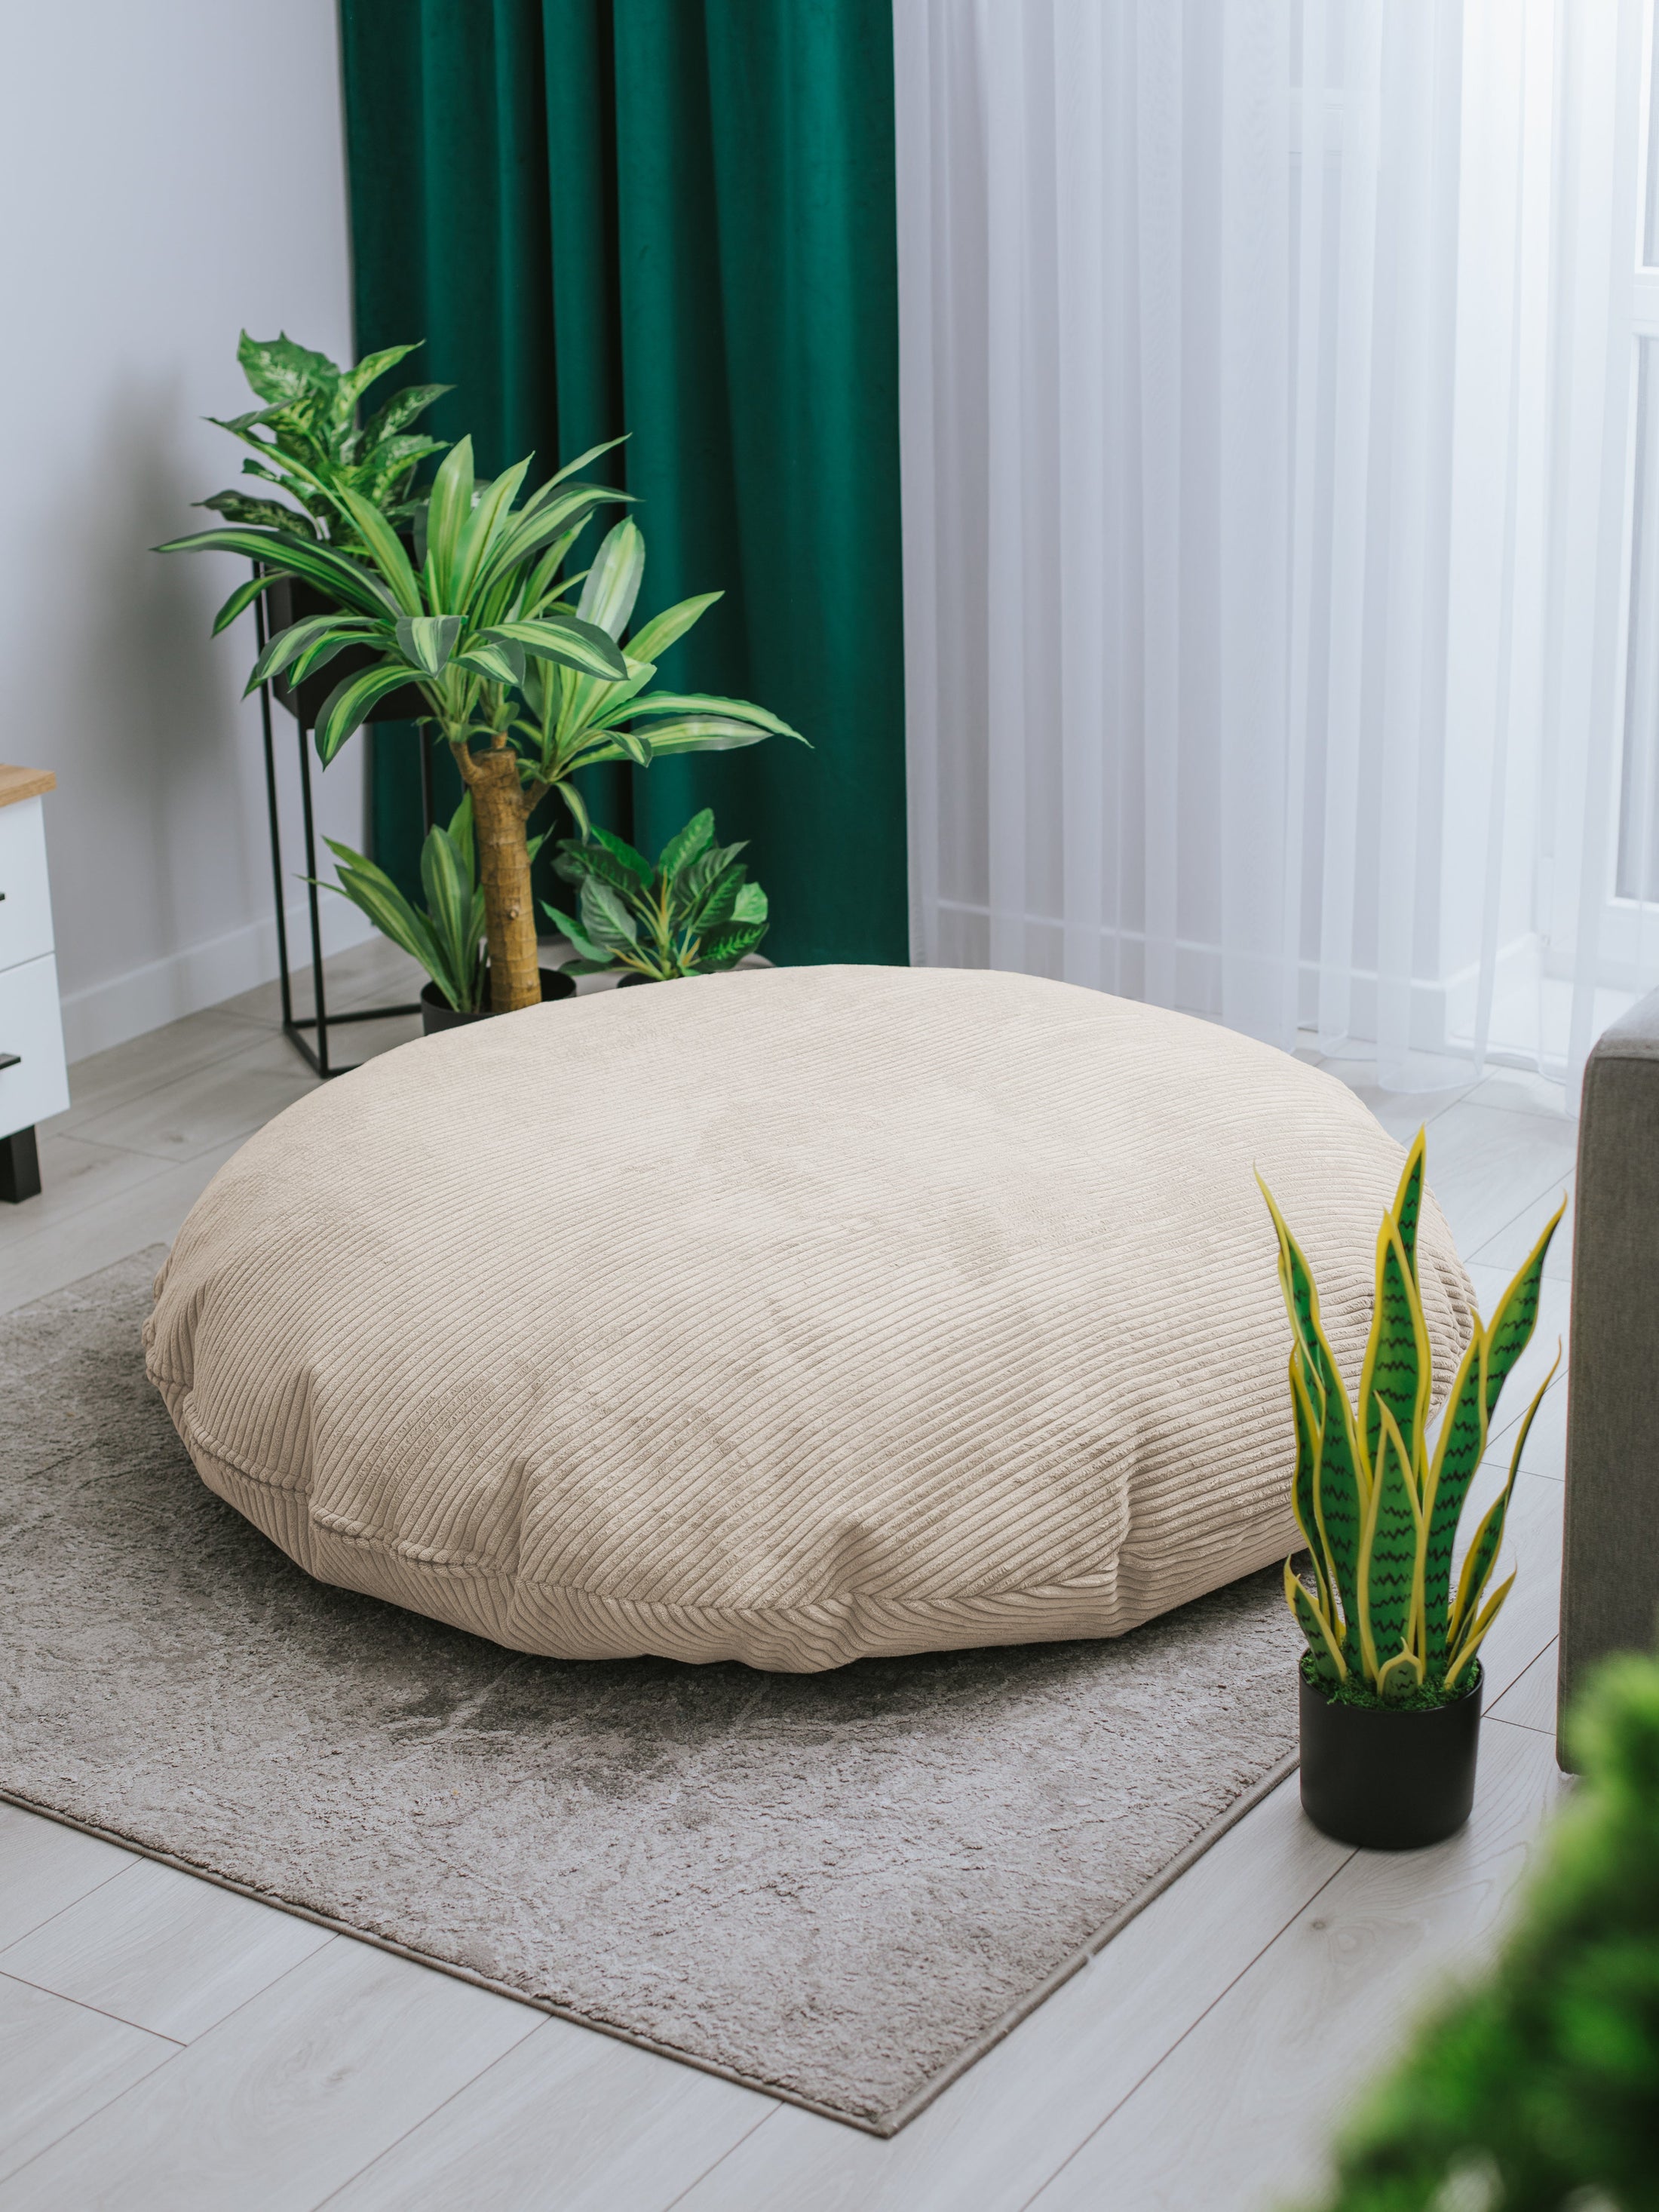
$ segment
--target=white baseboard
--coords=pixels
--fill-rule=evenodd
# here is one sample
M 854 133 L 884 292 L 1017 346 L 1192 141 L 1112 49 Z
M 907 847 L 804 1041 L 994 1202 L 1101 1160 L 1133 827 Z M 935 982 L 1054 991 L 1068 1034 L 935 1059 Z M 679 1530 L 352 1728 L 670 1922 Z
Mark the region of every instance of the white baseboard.
M 64 995 L 62 1001 L 65 1051 L 70 1064 L 274 979 L 278 972 L 275 920 L 268 917 L 108 980 Z M 375 933 L 367 917 L 343 899 L 330 896 L 322 906 L 322 938 L 325 953 L 335 953 L 365 941 Z M 289 906 L 286 917 L 290 960 L 309 959 L 307 905 L 303 899 Z

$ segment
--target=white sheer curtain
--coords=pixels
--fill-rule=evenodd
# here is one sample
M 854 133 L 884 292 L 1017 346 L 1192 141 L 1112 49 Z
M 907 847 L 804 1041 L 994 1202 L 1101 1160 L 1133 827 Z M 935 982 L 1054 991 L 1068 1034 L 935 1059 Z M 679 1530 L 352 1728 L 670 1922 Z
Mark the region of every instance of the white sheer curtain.
M 1642 717 L 1659 721 L 1659 398 L 1644 413 L 1638 226 L 1647 0 L 895 0 L 906 613 L 915 959 L 1036 971 L 1201 1012 L 1285 1046 L 1312 1027 L 1328 1051 L 1360 1039 L 1395 1086 L 1445 1080 L 1443 1054 L 1514 1060 L 1573 1078 L 1598 1028 L 1659 973 L 1646 897 L 1659 888 L 1659 787 Z M 1644 589 L 1639 476 L 1654 477 Z

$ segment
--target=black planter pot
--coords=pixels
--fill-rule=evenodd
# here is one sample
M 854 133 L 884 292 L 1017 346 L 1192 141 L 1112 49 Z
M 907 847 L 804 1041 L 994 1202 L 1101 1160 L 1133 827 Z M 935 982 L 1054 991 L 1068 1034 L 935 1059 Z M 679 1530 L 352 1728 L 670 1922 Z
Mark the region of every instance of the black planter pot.
M 427 1036 L 493 1018 L 495 1011 L 487 1006 L 477 1012 L 462 1012 L 452 1006 L 434 982 L 428 981 L 419 994 L 423 1035 Z M 574 995 L 576 986 L 574 977 L 560 969 L 539 969 L 543 1004 Z M 489 977 L 486 970 L 485 999 L 489 994 Z
M 377 664 L 382 656 L 366 647 L 348 647 L 295 689 L 280 674 L 270 685 L 277 702 L 312 729 L 331 691 L 346 677 Z M 332 611 L 335 604 L 313 586 L 295 578 L 278 578 L 266 594 L 267 636 L 272 636 L 300 620 Z M 370 722 L 410 721 L 429 711 L 419 691 L 413 684 L 400 688 L 376 703 L 367 718 Z
M 1397 1851 L 1439 1843 L 1459 1831 L 1469 1818 L 1474 1793 L 1483 1676 L 1478 1663 L 1469 1688 L 1445 1706 L 1428 1711 L 1391 1711 L 1357 1706 L 1330 1699 L 1303 1675 L 1300 1679 L 1301 1800 L 1309 1819 L 1333 1839 L 1364 1849 Z

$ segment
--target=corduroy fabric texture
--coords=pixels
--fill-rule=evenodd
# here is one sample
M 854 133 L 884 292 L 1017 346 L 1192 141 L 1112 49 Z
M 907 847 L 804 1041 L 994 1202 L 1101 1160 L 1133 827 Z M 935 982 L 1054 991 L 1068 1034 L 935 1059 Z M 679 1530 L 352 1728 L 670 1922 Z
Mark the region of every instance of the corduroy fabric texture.
M 405 1047 L 290 1107 L 222 1170 L 179 1231 L 146 1332 L 147 1364 L 204 1479 L 314 1576 L 409 1607 L 520 1650 L 583 1659 L 645 1654 L 813 1672 L 863 1656 L 1115 1634 L 1281 1557 L 1294 1546 L 1286 1329 L 1259 1166 L 1311 1261 L 1333 1347 L 1353 1383 L 1370 1313 L 1376 1228 L 1401 1169 L 1401 1150 L 1338 1082 L 1262 1044 L 1182 1016 L 1039 979 L 1000 973 L 834 968 L 730 974 L 538 1008 Z M 1437 1373 L 1447 1378 L 1470 1333 L 1470 1287 L 1432 1200 L 1419 1231 L 1419 1274 Z

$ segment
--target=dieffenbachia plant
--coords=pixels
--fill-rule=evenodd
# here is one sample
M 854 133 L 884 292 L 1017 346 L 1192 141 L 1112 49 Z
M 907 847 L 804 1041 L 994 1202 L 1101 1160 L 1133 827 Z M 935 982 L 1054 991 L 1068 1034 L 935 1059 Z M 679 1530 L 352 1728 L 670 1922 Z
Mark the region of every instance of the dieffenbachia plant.
M 563 878 L 580 886 L 579 920 L 546 904 L 544 910 L 576 951 L 571 970 L 582 975 L 622 968 L 655 981 L 729 969 L 759 945 L 768 929 L 768 901 L 738 859 L 745 844 L 716 845 L 713 811 L 705 808 L 670 839 L 653 865 L 623 840 L 600 828 L 582 842 L 563 841 L 556 847 L 556 868 Z
M 1500 1389 L 1534 1334 L 1544 1260 L 1565 1205 L 1557 1211 L 1498 1303 L 1490 1324 L 1475 1314 L 1471 1340 L 1455 1374 L 1432 1449 L 1428 1440 L 1432 1361 L 1417 1276 L 1417 1231 L 1424 1189 L 1425 1133 L 1419 1131 L 1378 1237 L 1373 1316 L 1354 1407 L 1321 1324 L 1318 1296 L 1307 1261 L 1263 1182 L 1279 1247 L 1279 1279 L 1294 1337 L 1288 1370 L 1296 1437 L 1295 1515 L 1314 1567 L 1311 1589 L 1285 1562 L 1285 1597 L 1309 1645 L 1305 1666 L 1314 1679 L 1347 1698 L 1419 1704 L 1448 1701 L 1468 1688 L 1477 1653 L 1515 1578 L 1487 1594 L 1527 1435 L 1560 1358 L 1536 1393 L 1519 1428 L 1505 1485 L 1470 1541 L 1454 1592 L 1451 1576 L 1461 1515 L 1484 1452 Z
M 319 713 L 315 743 L 325 765 L 382 697 L 412 682 L 471 795 L 485 914 L 494 1012 L 539 1004 L 540 985 L 526 823 L 541 799 L 556 789 L 586 823 L 574 770 L 606 758 L 647 763 L 659 752 L 724 749 L 795 731 L 749 702 L 647 692 L 658 653 L 689 628 L 716 594 L 682 603 L 619 645 L 639 588 L 644 544 L 631 526 L 611 532 L 585 578 L 561 578 L 563 562 L 596 508 L 627 497 L 606 487 L 568 480 L 609 446 L 591 448 L 517 507 L 528 458 L 481 489 L 475 485 L 471 439 L 462 439 L 441 464 L 415 530 L 417 559 L 412 560 L 388 519 L 345 487 L 331 495 L 362 539 L 357 550 L 323 544 L 281 527 L 222 527 L 171 542 L 158 550 L 221 550 L 243 554 L 262 568 L 227 599 L 212 627 L 219 633 L 281 574 L 305 578 L 335 602 L 331 610 L 277 631 L 255 662 L 246 690 L 286 670 L 295 685 L 350 647 L 377 657 L 335 686 Z M 576 609 L 563 604 L 579 580 L 584 588 Z
M 436 383 L 405 386 L 365 422 L 358 423 L 359 406 L 369 387 L 417 348 L 417 343 L 384 349 L 347 369 L 280 334 L 274 341 L 255 341 L 243 331 L 237 356 L 261 408 L 230 419 L 209 418 L 252 447 L 258 458 L 243 462 L 242 474 L 274 485 L 295 504 L 229 489 L 198 503 L 234 524 L 289 529 L 328 542 L 357 544 L 357 533 L 338 505 L 338 494 L 349 490 L 397 521 L 405 518 L 405 498 L 414 470 L 424 457 L 445 450 L 442 442 L 410 429 L 428 406 L 453 387 Z

